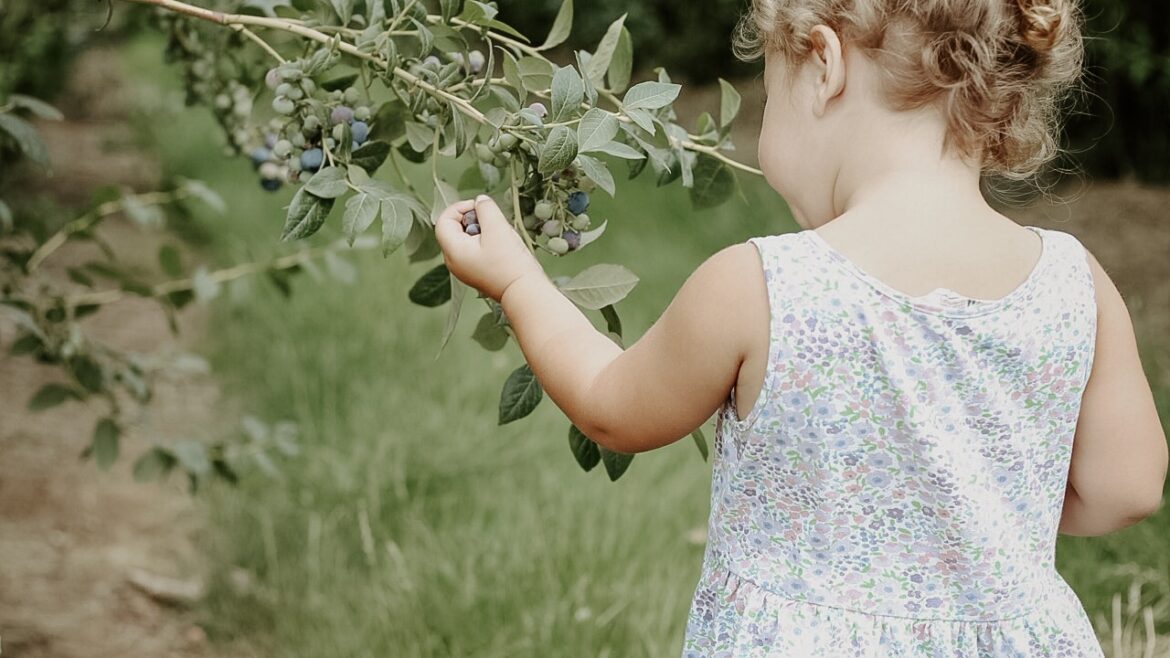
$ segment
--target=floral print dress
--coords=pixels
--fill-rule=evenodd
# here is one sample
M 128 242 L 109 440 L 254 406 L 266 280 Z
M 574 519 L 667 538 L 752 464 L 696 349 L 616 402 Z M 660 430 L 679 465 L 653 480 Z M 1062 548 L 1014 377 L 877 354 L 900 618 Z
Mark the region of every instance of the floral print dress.
M 1081 398 L 1091 368 L 1095 346 L 1096 310 L 1092 277 L 1082 243 L 1066 232 L 1027 226 L 1041 238 L 1043 255 L 1024 283 L 998 300 L 972 299 L 943 288 L 916 298 L 895 290 L 856 266 L 811 230 L 751 239 L 763 263 L 771 313 L 771 335 L 765 383 L 749 415 L 739 420 L 733 393 L 717 415 L 708 542 L 686 629 L 683 658 L 968 657 L 1085 658 L 1103 655 L 1082 604 L 1054 567 L 1055 546 Z

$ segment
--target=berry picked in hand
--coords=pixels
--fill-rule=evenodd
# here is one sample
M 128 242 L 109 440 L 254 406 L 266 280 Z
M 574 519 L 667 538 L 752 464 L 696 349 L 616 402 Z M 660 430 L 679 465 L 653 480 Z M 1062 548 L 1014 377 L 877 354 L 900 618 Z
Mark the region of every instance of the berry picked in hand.
M 496 203 L 487 195 L 480 195 L 476 199 L 456 202 L 444 210 L 436 220 L 435 235 L 440 246 L 449 272 L 459 280 L 499 302 L 508 286 L 523 276 L 530 274 L 545 276 L 542 268 L 519 234 Z

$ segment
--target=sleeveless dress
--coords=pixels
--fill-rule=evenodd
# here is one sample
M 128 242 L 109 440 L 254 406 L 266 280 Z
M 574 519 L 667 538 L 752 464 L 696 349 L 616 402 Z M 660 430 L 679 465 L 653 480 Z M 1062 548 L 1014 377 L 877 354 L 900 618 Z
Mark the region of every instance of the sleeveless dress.
M 1095 353 L 1096 309 L 1092 277 L 1083 245 L 1069 233 L 1029 226 L 1042 239 L 1042 255 L 1026 281 L 998 300 L 971 299 L 942 287 L 918 298 L 904 294 L 866 273 L 811 230 L 753 238 L 763 265 L 770 306 L 771 336 L 764 386 L 747 418 L 738 420 L 734 392 L 717 413 L 708 540 L 686 627 L 683 657 L 864 658 L 1100 658 L 1104 655 L 1082 604 L 1054 566 L 1055 546 L 1081 399 Z

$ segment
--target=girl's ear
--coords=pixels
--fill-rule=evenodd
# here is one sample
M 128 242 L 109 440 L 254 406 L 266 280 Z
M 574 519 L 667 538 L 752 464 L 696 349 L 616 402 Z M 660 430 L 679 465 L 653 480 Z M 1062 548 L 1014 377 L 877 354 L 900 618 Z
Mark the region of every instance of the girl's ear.
M 846 79 L 845 62 L 841 43 L 836 32 L 825 25 L 815 25 L 810 32 L 813 54 L 811 61 L 814 67 L 815 76 L 814 81 L 814 114 L 819 117 L 825 113 L 828 104 L 844 91 Z

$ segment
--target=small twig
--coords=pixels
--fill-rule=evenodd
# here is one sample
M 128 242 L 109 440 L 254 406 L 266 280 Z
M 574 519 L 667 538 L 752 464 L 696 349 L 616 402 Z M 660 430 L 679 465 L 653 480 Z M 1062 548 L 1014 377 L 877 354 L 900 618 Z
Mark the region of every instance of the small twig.
M 286 60 L 269 44 L 248 28 L 241 25 L 233 25 L 232 28 L 239 32 L 257 44 L 281 64 L 285 64 Z
M 516 169 L 517 165 L 514 161 L 511 167 L 511 184 L 513 200 L 513 222 L 516 229 L 520 234 L 531 251 L 535 251 L 535 246 L 524 225 L 520 206 L 519 189 L 521 181 L 518 177 Z

